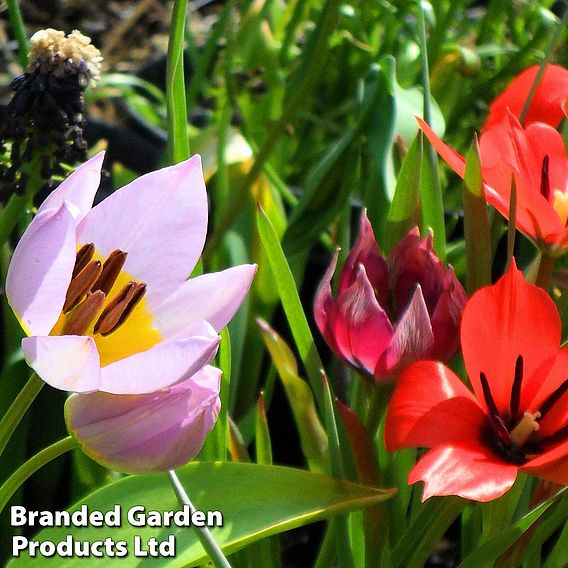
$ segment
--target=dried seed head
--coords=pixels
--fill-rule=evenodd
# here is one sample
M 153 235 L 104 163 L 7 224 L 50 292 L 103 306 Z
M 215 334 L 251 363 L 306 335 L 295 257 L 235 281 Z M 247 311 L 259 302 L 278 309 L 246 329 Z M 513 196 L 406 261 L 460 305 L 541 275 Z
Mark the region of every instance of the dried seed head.
M 52 72 L 55 77 L 62 78 L 69 75 L 81 75 L 84 85 L 79 85 L 84 88 L 89 84 L 93 85 L 99 79 L 102 57 L 99 50 L 91 44 L 91 39 L 76 30 L 66 36 L 64 32 L 49 28 L 36 32 L 30 39 L 30 62 L 27 71 L 31 73 L 38 69 L 44 75 Z

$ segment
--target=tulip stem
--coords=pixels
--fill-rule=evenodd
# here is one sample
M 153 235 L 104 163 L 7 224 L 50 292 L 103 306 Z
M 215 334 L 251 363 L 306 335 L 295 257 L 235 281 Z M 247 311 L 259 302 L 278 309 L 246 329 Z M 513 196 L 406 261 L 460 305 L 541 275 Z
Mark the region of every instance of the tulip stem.
M 231 568 L 231 566 L 217 544 L 207 526 L 201 527 L 192 524 L 192 526 L 205 551 L 209 557 L 215 568 Z M 180 481 L 174 470 L 169 470 L 168 474 L 172 483 L 173 488 L 180 503 L 189 507 L 192 514 L 196 511 Z
M 5 447 L 27 410 L 42 388 L 45 383 L 40 379 L 36 373 L 33 373 L 13 402 L 5 414 L 0 422 L 0 456 L 3 452 Z
M 14 494 L 19 488 L 28 478 L 45 465 L 61 455 L 73 449 L 77 446 L 77 442 L 74 437 L 68 436 L 42 450 L 35 455 L 19 467 L 4 483 L 0 488 L 0 513 Z
M 537 274 L 536 276 L 535 283 L 538 286 L 546 290 L 549 288 L 553 270 L 554 259 L 549 255 L 543 252 L 540 256 Z

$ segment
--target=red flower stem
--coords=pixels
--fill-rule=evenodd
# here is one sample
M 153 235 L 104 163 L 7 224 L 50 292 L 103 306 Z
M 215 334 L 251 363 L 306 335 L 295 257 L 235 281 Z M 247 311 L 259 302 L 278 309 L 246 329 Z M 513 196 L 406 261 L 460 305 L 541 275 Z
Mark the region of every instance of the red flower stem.
M 546 290 L 549 288 L 553 269 L 554 260 L 551 256 L 544 252 L 542 252 L 540 258 L 538 269 L 535 281 L 536 285 Z

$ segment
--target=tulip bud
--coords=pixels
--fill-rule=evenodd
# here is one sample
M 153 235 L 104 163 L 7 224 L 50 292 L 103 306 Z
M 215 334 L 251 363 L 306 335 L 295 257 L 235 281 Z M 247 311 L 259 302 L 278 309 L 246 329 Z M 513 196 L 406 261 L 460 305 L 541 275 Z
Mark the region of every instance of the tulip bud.
M 452 357 L 459 349 L 459 325 L 466 298 L 466 293 L 451 269 L 446 269 L 433 251 L 431 233 L 422 242 L 417 228 L 410 231 L 385 260 L 377 243 L 365 212 L 361 219 L 359 236 L 346 261 L 340 277 L 337 298 L 333 298 L 330 285 L 337 261 L 337 252 L 316 293 L 314 308 L 316 323 L 331 349 L 346 362 L 374 376 L 376 380 L 389 380 L 407 365 L 417 360 L 431 358 L 446 360 Z
M 196 456 L 216 421 L 220 408 L 219 392 L 221 372 L 214 367 L 206 366 L 190 378 L 174 386 L 153 393 L 138 395 L 117 395 L 101 392 L 86 394 L 74 394 L 67 401 L 65 407 L 65 417 L 68 430 L 77 440 L 82 450 L 90 457 L 105 467 L 127 473 L 138 473 L 169 470 L 181 466 Z

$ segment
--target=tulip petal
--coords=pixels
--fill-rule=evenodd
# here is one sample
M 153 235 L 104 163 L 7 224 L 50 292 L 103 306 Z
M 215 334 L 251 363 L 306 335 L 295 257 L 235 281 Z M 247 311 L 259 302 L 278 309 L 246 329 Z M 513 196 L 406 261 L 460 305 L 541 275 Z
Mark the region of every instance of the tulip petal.
M 431 361 L 420 361 L 406 368 L 399 378 L 392 398 L 389 404 L 385 426 L 385 441 L 388 452 L 410 447 L 431 447 L 443 444 L 478 442 L 482 442 L 484 431 L 487 425 L 487 419 L 477 400 L 456 375 L 449 369 L 440 363 Z
M 465 158 L 442 141 L 430 126 L 420 117 L 416 117 L 420 127 L 428 139 L 430 143 L 451 168 L 454 171 L 462 178 L 465 176 Z
M 468 499 L 481 502 L 486 502 L 498 498 L 511 488 L 516 478 L 517 472 L 517 467 L 502 461 L 484 448 L 474 444 L 468 446 L 446 445 L 431 449 L 415 466 L 410 473 L 408 481 L 412 484 L 423 480 L 424 486 L 423 501 L 432 496 L 456 495 Z
M 387 315 L 378 303 L 372 286 L 367 276 L 364 266 L 360 264 L 357 269 L 356 280 L 350 287 L 342 292 L 338 299 L 338 314 L 334 324 L 334 335 L 340 350 L 343 354 L 353 365 L 364 368 L 372 374 L 379 358 L 390 343 L 393 335 L 393 328 Z
M 466 305 L 462 320 L 461 341 L 465 365 L 472 385 L 479 400 L 484 400 L 479 373 L 485 373 L 494 400 L 501 415 L 508 415 L 516 362 L 519 355 L 523 357 L 524 377 L 531 377 L 539 366 L 558 352 L 560 337 L 560 318 L 555 304 L 545 291 L 527 283 L 513 260 L 507 273 L 494 285 L 478 290 Z
M 525 125 L 536 121 L 546 123 L 556 128 L 563 117 L 562 105 L 568 98 L 568 70 L 560 66 L 548 64 L 544 74 L 534 94 L 525 119 Z M 514 78 L 511 82 L 491 104 L 489 114 L 483 129 L 485 130 L 501 120 L 507 109 L 517 117 L 519 117 L 527 99 L 540 65 L 535 65 L 526 69 Z
M 433 314 L 431 318 L 432 328 L 435 340 L 431 352 L 432 359 L 447 361 L 458 351 L 460 345 L 459 332 L 461 319 L 464 307 L 467 301 L 467 297 L 464 289 L 453 273 L 453 269 L 450 267 L 445 277 L 446 285 L 445 289 L 439 297 Z
M 398 323 L 388 349 L 381 355 L 374 373 L 378 376 L 383 373 L 396 372 L 396 369 L 427 357 L 434 343 L 434 337 L 429 316 L 420 285 L 417 286 L 411 300 Z
M 106 258 L 115 248 L 129 253 L 123 270 L 138 280 L 147 284 L 146 296 L 150 309 L 156 306 L 177 288 L 189 276 L 203 249 L 207 225 L 207 199 L 199 155 L 187 161 L 144 175 L 114 193 L 92 209 L 79 226 L 77 236 L 79 243 L 94 243 L 99 254 Z
M 87 395 L 74 395 L 69 398 L 65 406 L 66 423 L 69 430 L 77 439 L 85 453 L 106 467 L 128 473 L 140 473 L 150 471 L 164 471 L 178 467 L 192 459 L 199 451 L 207 435 L 214 425 L 220 408 L 219 393 L 221 371 L 213 367 L 206 366 L 190 378 L 170 388 L 147 394 L 120 396 L 100 392 Z
M 89 392 L 96 391 L 99 387 L 101 379 L 99 356 L 94 340 L 88 336 L 35 336 L 22 339 L 22 347 L 26 361 L 39 377 L 51 386 L 62 390 L 74 392 Z
M 523 384 L 522 395 L 519 407 L 534 412 L 540 410 L 544 402 L 563 385 L 568 378 L 568 348 L 559 351 L 556 355 L 542 364 L 532 376 L 526 378 Z M 564 392 L 540 421 L 539 439 L 553 434 L 568 423 L 568 392 Z
M 80 166 L 73 172 L 47 197 L 38 210 L 38 214 L 51 209 L 59 209 L 65 200 L 66 201 L 77 225 L 91 209 L 96 192 L 100 184 L 101 170 L 104 158 L 104 152 L 100 152 Z
M 388 274 L 387 263 L 381 254 L 380 249 L 375 239 L 372 227 L 365 210 L 361 216 L 359 233 L 356 241 L 347 258 L 341 274 L 339 285 L 339 294 L 346 290 L 357 278 L 358 265 L 362 264 L 365 268 L 365 271 L 380 304 L 385 304 L 388 300 Z
M 148 393 L 177 384 L 195 373 L 215 356 L 220 339 L 213 328 L 206 321 L 197 321 L 186 328 L 185 335 L 170 339 L 156 345 L 150 349 L 125 358 L 105 366 L 101 370 L 101 383 L 99 389 L 104 392 L 115 394 L 141 394 Z
M 520 469 L 526 473 L 532 475 L 563 485 L 568 485 L 568 440 L 566 440 L 523 465 Z
M 332 298 L 331 280 L 335 271 L 339 254 L 339 248 L 335 252 L 331 262 L 317 288 L 314 300 L 314 317 L 319 330 L 334 353 L 341 357 L 345 358 L 336 341 L 334 334 L 334 324 L 338 316 L 336 301 Z
M 249 289 L 256 271 L 256 265 L 240 265 L 220 272 L 204 274 L 185 282 L 159 306 L 155 310 L 154 325 L 158 327 L 162 336 L 167 338 L 175 335 L 186 329 L 188 325 L 197 320 L 207 320 L 217 332 L 227 325 L 242 303 Z
M 56 210 L 52 209 L 37 215 L 27 229 L 16 247 L 7 273 L 6 292 L 8 302 L 28 335 L 48 335 L 59 318 L 71 278 L 76 256 L 75 223 L 66 201 Z

